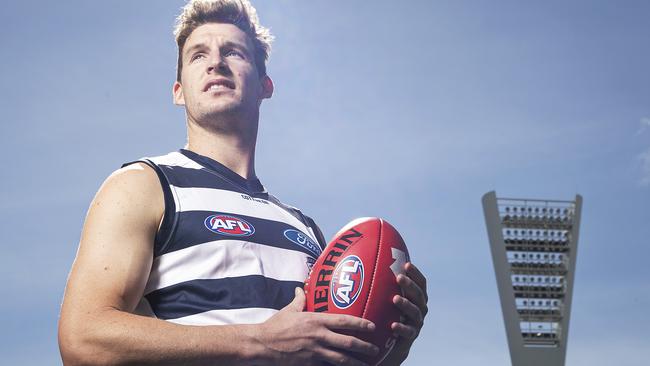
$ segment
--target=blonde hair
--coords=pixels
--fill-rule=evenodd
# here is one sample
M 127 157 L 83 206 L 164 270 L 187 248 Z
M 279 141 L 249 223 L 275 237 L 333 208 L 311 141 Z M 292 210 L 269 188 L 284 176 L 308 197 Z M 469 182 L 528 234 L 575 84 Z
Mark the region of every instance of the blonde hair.
M 248 0 L 190 0 L 182 9 L 181 14 L 177 17 L 174 32 L 175 39 L 178 47 L 177 80 L 179 83 L 182 69 L 182 50 L 188 38 L 195 29 L 204 24 L 211 23 L 226 23 L 235 25 L 249 36 L 253 44 L 255 63 L 260 76 L 266 75 L 266 63 L 270 54 L 273 37 L 268 28 L 262 26 L 259 22 L 256 10 Z

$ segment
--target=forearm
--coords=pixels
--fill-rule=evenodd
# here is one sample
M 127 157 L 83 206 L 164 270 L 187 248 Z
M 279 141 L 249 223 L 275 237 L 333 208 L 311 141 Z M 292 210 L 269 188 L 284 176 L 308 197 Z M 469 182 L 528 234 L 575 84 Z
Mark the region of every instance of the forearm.
M 108 309 L 94 314 L 88 314 L 69 321 L 63 316 L 59 334 L 61 352 L 65 365 L 97 364 L 124 365 L 254 365 L 260 364 L 261 347 L 255 339 L 255 325 L 191 326 L 179 325 L 157 319 L 140 316 L 113 309 Z

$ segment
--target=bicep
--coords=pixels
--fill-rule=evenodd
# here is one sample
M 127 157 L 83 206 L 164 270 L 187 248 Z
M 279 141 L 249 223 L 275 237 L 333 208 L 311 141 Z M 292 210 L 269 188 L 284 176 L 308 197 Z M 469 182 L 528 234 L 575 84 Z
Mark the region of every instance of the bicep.
M 78 252 L 67 284 L 64 306 L 68 303 L 70 307 L 79 311 L 90 312 L 104 308 L 113 308 L 124 311 L 133 311 L 143 293 L 151 266 L 153 250 L 153 242 L 164 207 L 162 191 L 155 173 L 150 168 L 136 165 L 122 169 L 112 175 L 102 186 L 91 204 L 82 233 Z

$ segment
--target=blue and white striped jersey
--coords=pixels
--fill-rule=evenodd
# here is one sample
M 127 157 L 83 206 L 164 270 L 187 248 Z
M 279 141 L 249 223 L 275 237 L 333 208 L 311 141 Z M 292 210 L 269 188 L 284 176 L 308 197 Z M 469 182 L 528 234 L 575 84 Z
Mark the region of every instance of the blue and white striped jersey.
M 165 196 L 165 216 L 155 240 L 153 264 L 142 299 L 136 310 L 139 314 L 152 316 L 180 324 L 195 325 L 209 325 L 263 322 L 293 300 L 295 287 L 302 286 L 312 265 L 325 245 L 322 235 L 313 221 L 295 208 L 285 205 L 268 193 L 257 179 L 245 179 L 214 160 L 187 150 L 182 150 L 162 156 L 137 160 L 153 167 L 159 176 Z

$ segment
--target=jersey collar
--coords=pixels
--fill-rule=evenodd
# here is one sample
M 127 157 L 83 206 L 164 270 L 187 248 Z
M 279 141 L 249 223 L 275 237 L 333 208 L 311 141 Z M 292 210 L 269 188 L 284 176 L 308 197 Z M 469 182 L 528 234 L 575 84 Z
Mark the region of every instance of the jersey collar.
M 209 170 L 214 172 L 241 188 L 245 191 L 253 193 L 266 193 L 265 189 L 258 178 L 247 179 L 241 176 L 217 161 L 211 158 L 201 155 L 189 150 L 181 149 L 178 151 L 185 156 Z

